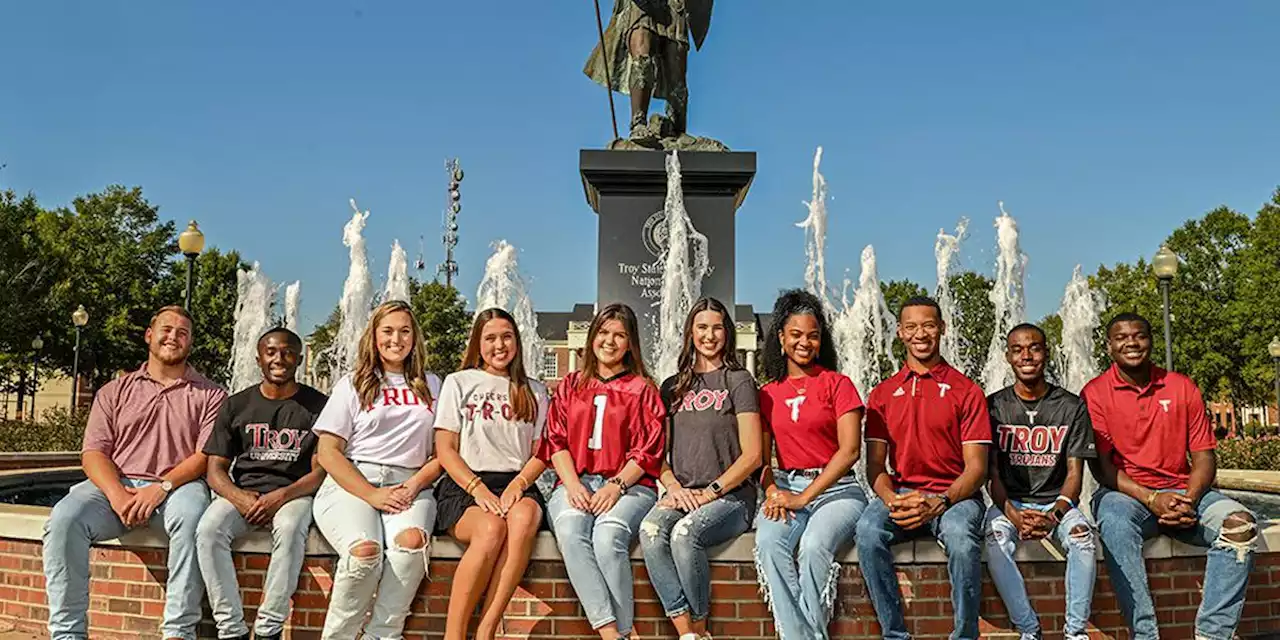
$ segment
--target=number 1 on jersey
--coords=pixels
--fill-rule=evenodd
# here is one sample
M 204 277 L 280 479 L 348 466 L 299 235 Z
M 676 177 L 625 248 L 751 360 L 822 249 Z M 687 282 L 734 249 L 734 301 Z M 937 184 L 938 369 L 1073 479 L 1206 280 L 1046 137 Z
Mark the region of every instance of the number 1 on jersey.
M 595 417 L 592 432 L 588 442 L 588 448 L 592 450 L 599 450 L 603 448 L 602 435 L 604 417 L 607 400 L 607 396 L 603 395 L 598 395 L 594 397 L 593 403 L 595 408 Z

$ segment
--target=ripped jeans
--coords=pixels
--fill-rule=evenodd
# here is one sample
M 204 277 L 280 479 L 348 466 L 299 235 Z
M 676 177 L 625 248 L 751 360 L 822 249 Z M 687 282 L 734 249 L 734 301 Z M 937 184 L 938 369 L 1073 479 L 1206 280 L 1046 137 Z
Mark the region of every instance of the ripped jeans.
M 314 501 L 314 520 L 318 528 L 339 555 L 322 636 L 326 640 L 349 640 L 356 637 L 397 640 L 402 637 L 404 624 L 428 565 L 430 534 L 434 526 L 437 506 L 431 489 L 420 491 L 409 510 L 396 514 L 380 512 L 361 499 L 349 493 L 328 476 L 319 489 Z M 374 487 L 394 486 L 410 478 L 418 469 L 358 462 L 354 465 Z M 419 529 L 426 544 L 419 548 L 406 548 L 396 541 L 400 533 Z M 354 555 L 351 550 L 364 542 L 373 542 L 380 551 L 369 557 Z M 371 604 L 372 614 L 362 636 L 358 633 Z
M 1066 619 L 1063 630 L 1064 636 L 1069 639 L 1084 636 L 1089 618 L 1097 569 L 1096 535 L 1084 514 L 1078 508 L 1071 508 L 1052 532 L 1060 547 L 1066 550 Z M 1041 629 L 1037 615 L 1029 599 L 1024 581 L 1013 556 L 1020 541 L 1018 530 L 999 508 L 991 506 L 986 515 L 985 528 L 988 570 L 1015 627 L 1025 637 L 1039 637 Z M 1043 504 L 1027 503 L 1011 500 L 1012 506 L 1020 511 L 1026 509 L 1049 512 L 1055 503 Z M 1084 533 L 1071 533 L 1082 526 Z
M 707 555 L 708 548 L 732 539 L 749 529 L 750 507 L 736 495 L 731 494 L 716 499 L 691 512 L 673 508 L 655 507 L 640 525 L 640 539 L 649 576 L 667 617 L 671 618 L 686 613 L 695 621 L 708 617 L 710 602 L 710 567 Z
M 632 630 L 634 615 L 634 598 L 630 552 L 641 521 L 657 502 L 656 489 L 641 485 L 631 486 L 608 512 L 599 517 L 570 505 L 564 484 L 555 488 L 547 505 L 547 514 L 574 590 L 593 629 L 598 629 L 610 623 L 616 623 L 620 635 L 627 636 Z M 599 491 L 607 481 L 600 475 L 584 475 L 579 479 L 592 492 Z
M 1164 534 L 1191 545 L 1208 548 L 1202 602 L 1195 620 L 1195 637 L 1210 640 L 1229 640 L 1233 637 L 1243 609 L 1248 578 L 1253 565 L 1257 531 L 1256 523 L 1227 527 L 1224 522 L 1233 514 L 1245 514 L 1254 519 L 1253 514 L 1244 506 L 1215 490 L 1209 490 L 1201 498 L 1197 506 L 1198 524 L 1186 529 L 1173 529 L 1160 526 L 1155 515 L 1140 501 L 1120 492 L 1101 488 L 1093 495 L 1093 508 L 1104 550 L 1110 578 L 1122 612 L 1130 626 L 1134 640 L 1155 640 L 1159 638 L 1154 602 L 1150 592 L 1142 550 L 1145 540 Z M 1226 535 L 1246 537 L 1250 532 L 1254 536 L 1246 542 L 1231 541 Z
M 856 525 L 868 503 L 865 493 L 852 474 L 840 479 L 804 508 L 792 513 L 792 517 L 785 521 L 770 520 L 761 509 L 756 518 L 756 559 L 758 578 L 774 619 L 778 636 L 786 640 L 811 640 L 828 638 L 827 628 L 834 608 L 839 567 L 835 556 L 854 542 Z M 775 481 L 779 489 L 799 494 L 812 483 L 812 479 L 797 471 L 775 470 Z

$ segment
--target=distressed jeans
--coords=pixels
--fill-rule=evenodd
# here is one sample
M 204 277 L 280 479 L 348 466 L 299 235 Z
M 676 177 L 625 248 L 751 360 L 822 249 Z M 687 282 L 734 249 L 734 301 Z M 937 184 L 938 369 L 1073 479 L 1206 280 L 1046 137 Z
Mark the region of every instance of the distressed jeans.
M 1086 628 L 1091 612 L 1092 597 L 1097 570 L 1096 536 L 1085 515 L 1078 508 L 1071 508 L 1052 533 L 1059 545 L 1066 551 L 1066 619 L 1063 632 L 1066 639 L 1087 638 Z M 993 505 L 987 512 L 985 526 L 988 570 L 1015 627 L 1025 637 L 1040 637 L 1041 629 L 1038 618 L 1027 593 L 1025 583 L 1013 556 L 1020 541 L 1018 530 L 1001 510 Z M 1012 506 L 1017 510 L 1030 509 L 1047 512 L 1053 508 L 1053 504 L 1039 504 L 1011 501 Z M 1085 533 L 1072 533 L 1073 530 L 1082 527 Z
M 200 521 L 196 534 L 199 564 L 219 638 L 232 638 L 248 634 L 231 548 L 233 541 L 257 527 L 249 524 L 231 502 L 218 495 L 213 501 Z M 304 558 L 306 541 L 312 521 L 313 497 L 307 496 L 284 503 L 274 515 L 270 527 L 272 538 L 272 550 L 254 625 L 255 636 L 280 635 L 289 614 L 290 600 L 296 589 Z
M 865 493 L 852 474 L 840 479 L 804 508 L 792 513 L 792 517 L 784 521 L 771 520 L 761 511 L 757 514 L 755 555 L 758 576 L 765 599 L 772 612 L 779 637 L 788 640 L 827 639 L 827 629 L 835 603 L 839 566 L 836 555 L 853 543 L 856 524 L 867 505 Z M 775 481 L 779 489 L 800 494 L 813 480 L 796 471 L 775 470 Z
M 738 536 L 749 528 L 749 506 L 736 496 L 730 495 L 714 500 L 689 513 L 675 508 L 653 507 L 640 526 L 640 540 L 650 579 L 669 619 L 688 612 L 692 620 L 703 620 L 708 616 L 710 603 L 710 567 L 706 549 Z
M 1244 506 L 1215 490 L 1206 491 L 1197 505 L 1198 523 L 1189 529 L 1173 529 L 1159 526 L 1156 516 L 1141 502 L 1125 494 L 1101 487 L 1093 496 L 1093 506 L 1110 578 L 1121 609 L 1136 640 L 1155 640 L 1159 638 L 1155 607 L 1150 591 L 1142 551 L 1145 540 L 1164 534 L 1191 545 L 1208 548 L 1202 602 L 1195 620 L 1195 637 L 1210 640 L 1231 640 L 1243 610 L 1248 577 L 1253 565 L 1257 526 L 1250 525 L 1232 530 L 1224 529 L 1224 521 L 1232 514 L 1253 514 Z M 1255 535 L 1249 542 L 1237 542 L 1224 538 L 1224 534 L 1239 534 L 1251 530 Z
M 68 495 L 55 505 L 44 527 L 43 546 L 43 562 L 49 606 L 48 628 L 51 640 L 80 639 L 87 638 L 87 612 L 89 604 L 89 559 L 91 544 L 117 538 L 129 531 L 113 510 L 106 496 L 90 481 L 86 480 L 72 487 Z M 196 555 L 196 527 L 209 502 L 209 492 L 203 482 L 196 481 L 176 487 L 152 515 L 148 526 L 161 530 L 168 539 L 166 600 L 161 627 L 163 637 L 195 640 L 204 590 Z M 127 487 L 138 489 L 151 485 L 152 481 L 123 478 L 122 483 Z
M 857 552 L 865 583 L 885 640 L 906 640 L 910 638 L 902 608 L 902 600 L 891 548 L 896 543 L 929 535 L 934 536 L 946 552 L 951 589 L 954 629 L 950 636 L 951 640 L 976 640 L 979 636 L 978 624 L 982 582 L 981 544 L 985 506 L 979 496 L 957 502 L 940 516 L 925 525 L 910 531 L 903 529 L 891 520 L 888 506 L 880 499 L 873 500 L 857 524 Z
M 322 636 L 324 640 L 350 640 L 356 637 L 397 640 L 402 639 L 404 624 L 428 566 L 430 537 L 436 517 L 436 504 L 433 493 L 429 488 L 420 492 L 408 510 L 395 514 L 378 511 L 363 500 L 349 493 L 328 476 L 319 489 L 314 501 L 314 517 L 316 525 L 339 555 Z M 418 469 L 359 462 L 354 465 L 374 487 L 394 486 L 410 478 Z M 419 529 L 428 544 L 416 549 L 405 548 L 394 541 L 403 531 Z M 381 552 L 369 557 L 353 555 L 351 549 L 366 542 L 376 543 Z M 363 636 L 359 636 L 361 626 L 372 605 L 372 611 Z
M 554 490 L 547 506 L 547 513 L 571 583 L 593 629 L 598 629 L 610 623 L 616 623 L 619 633 L 625 636 L 631 632 L 634 619 L 634 599 L 630 551 L 643 519 L 657 501 L 656 491 L 651 487 L 636 485 L 630 487 L 610 510 L 601 516 L 577 509 L 568 502 L 567 491 L 562 483 Z M 583 475 L 580 480 L 592 492 L 598 491 L 608 480 L 601 475 Z

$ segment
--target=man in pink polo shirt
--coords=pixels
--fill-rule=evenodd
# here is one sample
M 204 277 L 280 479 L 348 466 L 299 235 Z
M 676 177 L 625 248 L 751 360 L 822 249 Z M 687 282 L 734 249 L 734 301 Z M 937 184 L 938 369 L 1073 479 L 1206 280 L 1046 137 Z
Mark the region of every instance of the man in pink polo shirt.
M 52 640 L 86 638 L 89 597 L 89 552 L 93 543 L 115 538 L 134 528 L 150 525 L 169 538 L 167 599 L 161 629 L 165 639 L 195 640 L 204 589 L 196 557 L 196 529 L 210 498 L 202 479 L 207 461 L 202 451 L 226 393 L 186 364 L 191 348 L 191 317 L 182 307 L 170 306 L 158 310 L 145 333 L 149 360 L 139 369 L 109 382 L 96 394 L 85 433 L 81 460 L 88 480 L 77 485 L 55 506 L 45 526 L 43 559 L 49 608 L 48 629 Z
M 876 387 L 868 397 L 865 435 L 867 446 L 867 481 L 878 498 L 868 505 L 857 524 L 856 545 L 864 580 L 885 640 L 909 640 L 891 548 L 894 543 L 932 534 L 943 544 L 948 558 L 954 626 L 953 640 L 977 640 L 982 578 L 981 558 L 984 505 L 979 491 L 986 480 L 988 453 L 992 432 L 985 394 L 977 385 L 943 360 L 938 347 L 945 328 L 937 302 L 925 297 L 907 299 L 899 313 L 898 337 L 907 348 L 906 363 L 902 370 Z M 886 460 L 895 472 L 887 472 Z
M 1110 321 L 1107 328 L 1107 345 L 1113 365 L 1081 390 L 1095 428 L 1100 487 L 1093 497 L 1093 508 L 1104 550 L 1104 555 L 1120 607 L 1136 640 L 1158 640 L 1157 620 L 1142 554 L 1143 541 L 1163 533 L 1193 546 L 1208 547 L 1202 602 L 1195 621 L 1196 639 L 1227 640 L 1233 638 L 1243 606 L 1257 535 L 1255 516 L 1239 503 L 1212 489 L 1216 473 L 1215 441 L 1199 389 L 1189 377 L 1154 366 L 1150 359 L 1152 341 L 1150 323 L 1140 315 L 1123 312 Z

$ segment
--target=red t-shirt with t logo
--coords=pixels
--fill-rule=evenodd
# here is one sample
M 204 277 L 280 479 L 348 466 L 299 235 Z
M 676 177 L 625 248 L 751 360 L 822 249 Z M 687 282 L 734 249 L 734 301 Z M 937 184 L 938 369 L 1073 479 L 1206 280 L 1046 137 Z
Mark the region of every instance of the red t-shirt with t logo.
M 1216 440 L 1211 429 L 1200 390 L 1189 377 L 1153 366 L 1149 383 L 1141 389 L 1121 379 L 1117 366 L 1113 366 L 1088 383 L 1080 393 L 1088 407 L 1093 424 L 1098 455 L 1105 456 L 1137 483 L 1150 489 L 1185 489 L 1190 475 L 1189 452 L 1216 449 Z
M 992 433 L 987 401 L 981 389 L 959 371 L 942 361 L 921 375 L 906 367 L 877 386 L 869 395 L 865 440 L 887 442 L 889 461 L 896 487 L 931 493 L 945 492 L 964 471 L 963 445 L 968 444 L 991 444 Z
M 785 470 L 823 468 L 839 450 L 837 423 L 840 417 L 864 406 L 851 380 L 843 374 L 820 368 L 817 375 L 767 383 L 760 391 L 760 409 L 764 430 L 772 435 L 776 446 L 779 467 Z

